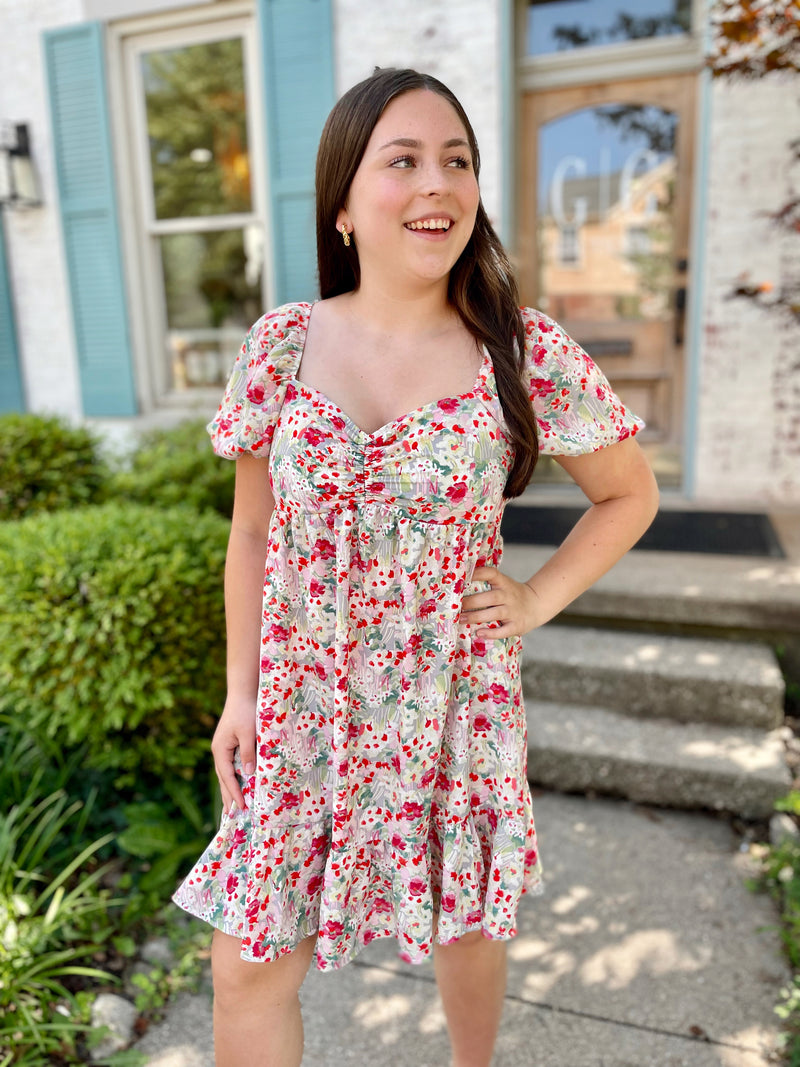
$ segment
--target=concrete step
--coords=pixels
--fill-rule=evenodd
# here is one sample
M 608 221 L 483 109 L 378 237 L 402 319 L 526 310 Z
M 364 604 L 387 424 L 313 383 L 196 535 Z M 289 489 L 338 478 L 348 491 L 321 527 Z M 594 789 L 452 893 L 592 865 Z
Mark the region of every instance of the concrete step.
M 681 632 L 687 630 L 748 635 L 758 639 L 800 642 L 800 564 L 791 561 L 729 556 L 633 550 L 567 608 L 563 615 L 571 619 L 626 625 L 644 623 Z M 555 551 L 555 546 L 505 545 L 501 569 L 518 580 L 530 578 Z
M 728 723 L 772 729 L 783 721 L 784 681 L 771 647 L 752 643 L 628 632 L 549 624 L 523 637 L 522 674 L 526 694 L 535 700 L 599 706 L 637 716 L 670 718 L 679 721 Z
M 625 797 L 633 801 L 669 807 L 723 810 L 749 818 L 764 818 L 772 814 L 774 801 L 787 793 L 792 779 L 785 761 L 784 726 L 767 732 L 743 726 L 729 727 L 707 723 L 677 723 L 671 720 L 635 718 L 601 708 L 526 700 L 528 731 L 528 777 L 533 784 L 566 792 L 594 792 Z

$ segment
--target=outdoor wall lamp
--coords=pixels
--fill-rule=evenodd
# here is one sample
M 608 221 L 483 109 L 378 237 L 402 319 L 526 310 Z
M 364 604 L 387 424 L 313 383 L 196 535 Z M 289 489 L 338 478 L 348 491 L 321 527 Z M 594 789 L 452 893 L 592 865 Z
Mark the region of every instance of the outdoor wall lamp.
M 30 139 L 28 125 L 4 122 L 0 126 L 0 205 L 32 207 L 41 205 L 42 202 L 36 173 L 30 153 Z

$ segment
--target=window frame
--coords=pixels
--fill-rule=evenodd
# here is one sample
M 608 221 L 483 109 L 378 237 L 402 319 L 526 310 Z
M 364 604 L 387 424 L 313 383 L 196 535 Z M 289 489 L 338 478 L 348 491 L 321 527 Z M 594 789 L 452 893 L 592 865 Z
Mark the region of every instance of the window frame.
M 197 386 L 183 391 L 173 387 L 166 354 L 167 311 L 158 241 L 165 234 L 185 232 L 210 232 L 256 224 L 262 227 L 264 249 L 261 298 L 264 309 L 273 305 L 275 289 L 263 90 L 260 71 L 258 30 L 253 5 L 232 0 L 223 8 L 196 8 L 111 24 L 107 29 L 110 57 L 109 80 L 121 214 L 122 246 L 129 291 L 135 371 L 144 414 L 166 409 L 206 412 L 219 400 L 220 386 Z M 234 37 L 242 39 L 247 110 L 247 129 L 252 212 L 163 220 L 155 219 L 141 67 L 141 54 Z
M 707 15 L 705 0 L 692 0 L 690 33 L 587 46 L 539 56 L 532 56 L 526 53 L 528 0 L 516 0 L 517 92 L 555 88 L 605 81 L 615 81 L 662 74 L 675 74 L 700 69 L 703 61 L 703 44 Z

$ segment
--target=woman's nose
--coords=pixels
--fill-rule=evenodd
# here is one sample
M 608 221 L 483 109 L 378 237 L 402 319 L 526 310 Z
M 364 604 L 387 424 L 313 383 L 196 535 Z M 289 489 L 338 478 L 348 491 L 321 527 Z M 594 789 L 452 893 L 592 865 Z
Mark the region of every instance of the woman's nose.
M 427 164 L 420 169 L 420 182 L 426 194 L 442 193 L 446 191 L 448 187 L 448 177 L 441 165 L 438 162 Z

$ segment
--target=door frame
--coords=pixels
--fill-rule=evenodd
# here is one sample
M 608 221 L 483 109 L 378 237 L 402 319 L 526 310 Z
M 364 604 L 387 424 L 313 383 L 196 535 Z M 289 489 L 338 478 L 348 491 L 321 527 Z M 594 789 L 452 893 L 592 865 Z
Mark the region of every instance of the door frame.
M 680 423 L 681 461 L 681 496 L 693 495 L 697 429 L 697 393 L 700 377 L 701 326 L 703 296 L 705 211 L 709 145 L 710 103 L 710 75 L 704 64 L 709 29 L 706 0 L 693 0 L 690 34 L 588 47 L 540 56 L 526 54 L 527 0 L 506 0 L 514 24 L 512 93 L 513 131 L 506 156 L 510 170 L 505 231 L 514 236 L 507 246 L 519 279 L 522 298 L 530 294 L 533 250 L 529 246 L 536 233 L 525 211 L 535 215 L 535 199 L 523 196 L 524 174 L 536 175 L 537 145 L 524 142 L 525 96 L 555 90 L 574 90 L 591 85 L 597 94 L 596 103 L 622 98 L 619 92 L 624 82 L 657 81 L 661 78 L 684 75 L 693 96 L 682 116 L 691 120 L 679 124 L 679 144 L 675 147 L 680 166 L 681 152 L 692 161 L 692 171 L 684 199 L 686 247 L 690 270 L 675 283 L 685 288 L 683 356 L 679 383 L 673 393 L 675 414 Z M 665 100 L 657 95 L 645 102 L 675 108 L 674 98 Z M 575 109 L 566 107 L 547 117 L 554 118 Z M 603 91 L 613 86 L 611 95 Z

